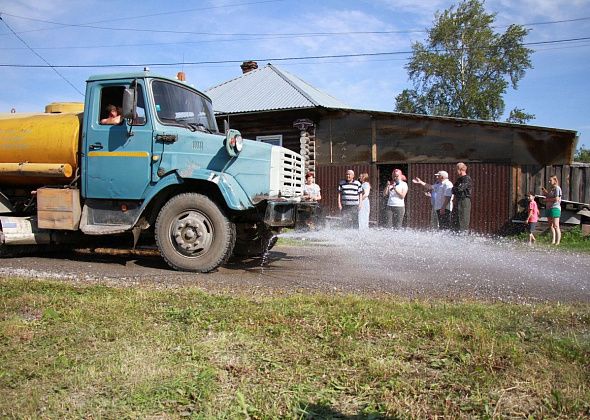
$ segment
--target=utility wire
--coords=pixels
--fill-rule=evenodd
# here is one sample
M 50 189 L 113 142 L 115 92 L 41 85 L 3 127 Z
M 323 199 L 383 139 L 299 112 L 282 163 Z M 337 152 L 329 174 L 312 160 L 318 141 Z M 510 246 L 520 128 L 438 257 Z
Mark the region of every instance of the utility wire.
M 198 8 L 185 9 L 154 13 L 143 15 L 136 15 L 128 17 L 111 17 L 107 19 L 89 22 L 85 24 L 90 24 L 127 20 L 139 19 L 149 17 L 154 17 L 166 15 L 180 14 L 193 12 L 233 7 L 236 6 L 236 7 L 268 3 L 283 2 L 287 0 L 259 0 L 261 1 L 256 1 L 237 3 L 225 4 L 217 6 L 202 7 Z M 53 24 L 63 26 L 80 26 L 75 24 L 69 24 L 44 20 L 5 13 L 7 15 L 21 19 Z M 46 29 L 38 29 L 32 31 L 44 30 Z M 48 29 L 56 29 L 54 28 L 45 28 Z
M 166 67 L 184 65 L 226 64 L 233 63 L 241 63 L 245 60 L 242 59 L 238 60 L 221 60 L 207 61 L 185 62 L 161 63 L 121 64 L 103 64 L 81 65 L 59 65 L 53 66 L 49 65 L 50 67 L 67 68 L 97 68 L 120 67 L 138 67 L 142 66 L 161 67 Z M 413 51 L 395 51 L 391 52 L 364 53 L 350 54 L 341 54 L 312 56 L 294 57 L 285 57 L 257 58 L 252 60 L 261 62 L 282 61 L 293 61 L 342 58 L 369 57 L 400 55 L 408 55 L 413 54 Z M 544 45 L 590 40 L 590 37 L 581 37 L 579 38 L 573 38 L 557 40 L 531 42 L 522 44 L 523 46 Z M 0 64 L 0 67 L 42 68 L 48 66 L 38 65 L 12 64 Z M 439 52 L 444 51 L 437 49 L 431 49 L 430 52 Z M 486 49 L 484 48 L 473 48 L 476 49 Z
M 63 75 L 56 69 L 56 66 L 51 65 L 46 59 L 39 54 L 26 43 L 24 39 L 19 36 L 6 22 L 3 18 L 0 12 L 0 19 L 6 26 L 14 35 L 18 39 L 34 54 L 44 62 L 48 65 L 42 67 L 49 67 L 59 76 L 75 90 L 82 96 L 85 95 L 73 84 Z
M 8 16 L 21 19 L 56 25 L 60 26 L 60 28 L 45 28 L 35 29 L 19 32 L 22 33 L 45 31 L 59 29 L 66 27 L 76 27 L 113 30 L 118 30 L 118 28 L 107 28 L 90 26 L 97 23 L 118 21 L 160 16 L 191 12 L 233 7 L 270 3 L 282 2 L 287 0 L 262 0 L 258 1 L 228 4 L 216 6 L 205 7 L 154 13 L 143 15 L 138 15 L 130 17 L 117 17 L 80 24 L 71 24 L 60 22 L 51 21 L 33 18 L 1 12 Z
M 106 21 L 92 22 L 88 24 L 69 24 L 38 19 L 29 18 L 21 16 L 4 13 L 5 15 L 17 18 L 30 20 L 57 25 L 61 27 L 74 27 L 103 30 L 131 32 L 141 32 L 160 33 L 190 35 L 213 36 L 244 36 L 267 37 L 303 37 L 326 36 L 357 35 L 379 35 L 396 34 L 419 33 L 425 33 L 429 30 L 420 29 L 377 31 L 352 31 L 330 32 L 312 32 L 290 33 L 225 33 L 205 32 L 185 31 L 131 28 L 108 27 L 102 26 L 95 26 L 94 23 L 101 23 Z M 590 20 L 590 16 L 570 19 L 519 24 L 522 26 L 528 26 L 545 25 Z M 20 32 L 22 33 L 35 31 L 52 30 L 58 28 L 46 28 Z M 171 14 L 177 12 L 164 12 L 157 14 L 142 16 L 145 17 L 154 16 L 162 14 Z M 275 1 L 284 1 L 282 0 L 266 0 L 259 3 Z M 509 25 L 493 26 L 499 28 L 511 26 Z M 243 3 L 246 4 L 255 4 L 259 2 L 252 3 Z M 199 9 L 188 9 L 191 10 L 201 10 Z M 121 20 L 122 18 L 112 20 Z

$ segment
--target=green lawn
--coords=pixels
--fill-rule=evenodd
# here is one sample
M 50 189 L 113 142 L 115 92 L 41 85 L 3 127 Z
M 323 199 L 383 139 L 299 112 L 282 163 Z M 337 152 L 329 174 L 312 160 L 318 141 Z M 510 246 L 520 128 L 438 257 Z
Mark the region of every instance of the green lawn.
M 526 305 L 403 301 L 392 298 L 377 299 L 358 296 L 303 295 L 261 298 L 206 294 L 195 289 L 165 290 L 79 286 L 39 280 L 0 279 L 0 417 L 41 418 L 316 418 L 354 416 L 358 418 L 477 417 L 588 418 L 590 414 L 590 305 Z
M 546 246 L 555 249 L 570 250 L 570 251 L 590 253 L 590 236 L 584 237 L 580 226 L 576 226 L 570 229 L 562 231 L 562 239 L 559 246 L 551 245 L 551 234 L 549 230 L 539 234 L 535 234 L 537 246 Z M 518 240 L 524 241 L 522 242 L 528 241 L 529 232 L 518 234 Z

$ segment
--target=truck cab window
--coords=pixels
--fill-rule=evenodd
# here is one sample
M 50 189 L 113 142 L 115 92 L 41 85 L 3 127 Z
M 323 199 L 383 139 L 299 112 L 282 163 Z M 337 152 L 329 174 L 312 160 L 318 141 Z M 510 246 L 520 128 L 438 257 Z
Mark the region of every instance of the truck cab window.
M 117 110 L 119 117 L 121 114 L 121 110 L 124 90 L 126 86 L 108 86 L 102 88 L 101 93 L 99 123 L 102 125 L 110 125 L 122 123 L 124 119 L 121 117 L 119 121 L 116 119 L 113 111 L 113 107 Z M 137 101 L 137 117 L 132 121 L 132 125 L 145 125 L 146 121 L 145 102 L 143 92 L 141 85 L 137 85 L 137 90 L 138 94 Z
M 160 122 L 165 125 L 175 125 L 189 128 L 193 131 L 198 130 L 213 132 L 218 132 L 218 130 L 211 103 L 208 98 L 189 89 L 170 83 L 157 80 L 153 84 L 153 90 L 156 113 Z

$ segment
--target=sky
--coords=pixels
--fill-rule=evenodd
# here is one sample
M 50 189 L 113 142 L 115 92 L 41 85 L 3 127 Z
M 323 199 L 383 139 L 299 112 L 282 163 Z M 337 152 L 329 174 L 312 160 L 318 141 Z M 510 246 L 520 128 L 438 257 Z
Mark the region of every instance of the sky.
M 51 102 L 82 101 L 86 80 L 89 75 L 142 70 L 147 64 L 154 73 L 175 77 L 178 71 L 185 71 L 188 82 L 201 91 L 241 75 L 240 62 L 255 59 L 262 66 L 271 63 L 339 99 L 353 108 L 386 111 L 394 111 L 396 95 L 411 85 L 405 68 L 413 42 L 426 40 L 426 28 L 431 27 L 436 12 L 446 9 L 457 2 L 442 0 L 237 0 L 168 1 L 144 0 L 140 2 L 101 0 L 0 0 L 0 112 L 43 112 L 44 106 Z M 531 30 L 524 42 L 531 43 L 533 68 L 528 70 L 516 89 L 505 94 L 506 114 L 516 106 L 537 116 L 530 124 L 578 131 L 578 146 L 590 148 L 590 0 L 487 0 L 486 11 L 496 14 L 496 32 L 503 32 L 509 24 L 522 24 Z M 299 59 L 306 57 L 370 54 L 395 53 L 383 55 Z

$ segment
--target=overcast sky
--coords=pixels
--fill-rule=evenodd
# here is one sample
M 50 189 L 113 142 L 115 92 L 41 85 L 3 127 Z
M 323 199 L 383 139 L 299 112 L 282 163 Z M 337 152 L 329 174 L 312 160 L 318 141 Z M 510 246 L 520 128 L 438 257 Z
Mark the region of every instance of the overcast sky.
M 36 112 L 52 101 L 81 101 L 88 75 L 142 69 L 147 63 L 153 72 L 171 76 L 184 69 L 189 83 L 202 90 L 241 75 L 239 61 L 257 59 L 261 67 L 268 62 L 295 75 L 355 108 L 392 111 L 395 96 L 410 85 L 405 68 L 412 42 L 425 40 L 425 29 L 431 26 L 435 12 L 447 8 L 454 2 L 439 0 L 263 0 L 143 1 L 139 2 L 79 0 L 0 0 L 0 96 L 0 112 Z M 497 13 L 497 31 L 503 31 L 508 24 L 532 24 L 526 41 L 535 51 L 532 57 L 534 68 L 529 70 L 516 91 L 509 91 L 506 96 L 506 112 L 516 106 L 536 115 L 535 125 L 576 130 L 580 136 L 579 145 L 590 146 L 590 0 L 488 0 L 486 4 L 487 11 Z M 374 53 L 397 53 L 364 57 L 287 60 L 281 58 Z M 56 67 L 61 76 L 49 67 L 30 67 L 47 64 L 73 67 Z M 106 66 L 122 64 L 134 66 L 130 67 Z M 556 42 L 579 38 L 586 40 Z M 161 67 L 154 64 L 174 64 Z

